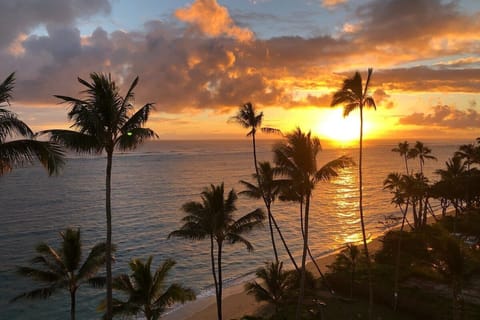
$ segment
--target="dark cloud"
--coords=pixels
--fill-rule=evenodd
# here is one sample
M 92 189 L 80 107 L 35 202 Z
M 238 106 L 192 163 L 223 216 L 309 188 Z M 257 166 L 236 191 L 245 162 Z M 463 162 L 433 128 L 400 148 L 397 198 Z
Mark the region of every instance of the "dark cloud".
M 42 25 L 46 26 L 53 25 L 71 25 L 75 22 L 77 18 L 87 17 L 99 13 L 109 13 L 111 9 L 110 4 L 108 0 L 2 0 L 0 3 L 0 30 L 3 30 L 0 34 L 0 49 L 7 47 L 18 37 L 22 34 L 27 34 L 35 28 Z
M 427 114 L 423 113 L 415 113 L 399 118 L 399 124 L 407 125 L 428 126 L 435 126 L 447 128 L 462 129 L 480 128 L 480 115 L 477 111 L 473 109 L 461 110 L 451 106 L 445 105 L 438 105 L 432 108 L 432 112 Z
M 372 84 L 389 90 L 397 90 L 417 92 L 480 92 L 480 69 L 439 69 L 423 66 L 418 67 L 389 69 L 380 70 L 374 73 L 372 80 Z

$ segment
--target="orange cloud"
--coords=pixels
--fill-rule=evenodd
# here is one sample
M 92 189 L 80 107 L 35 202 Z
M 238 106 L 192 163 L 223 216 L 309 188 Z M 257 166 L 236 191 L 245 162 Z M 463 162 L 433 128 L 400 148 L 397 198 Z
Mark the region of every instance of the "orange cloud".
M 249 29 L 238 27 L 230 16 L 228 10 L 224 7 L 218 4 L 216 0 L 196 0 L 194 3 L 187 7 L 175 10 L 175 17 L 182 21 L 196 26 L 203 34 L 214 37 L 224 35 L 234 38 L 240 41 L 251 41 L 254 37 L 253 32 Z
M 432 108 L 432 112 L 427 114 L 423 113 L 415 113 L 399 118 L 399 124 L 407 125 L 426 126 L 437 126 L 447 128 L 459 129 L 478 128 L 478 124 L 480 123 L 480 115 L 475 109 L 460 110 L 454 107 L 446 105 L 438 105 Z
M 339 5 L 347 2 L 349 0 L 323 0 L 321 5 L 327 8 L 333 8 Z

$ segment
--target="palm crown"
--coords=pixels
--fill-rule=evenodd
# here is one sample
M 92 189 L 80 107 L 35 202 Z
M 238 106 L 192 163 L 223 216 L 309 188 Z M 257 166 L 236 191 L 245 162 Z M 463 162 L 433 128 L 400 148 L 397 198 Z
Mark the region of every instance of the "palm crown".
M 33 140 L 34 135 L 31 129 L 12 112 L 6 109 L 10 102 L 15 81 L 15 74 L 11 73 L 0 85 L 0 176 L 10 171 L 15 167 L 27 163 L 32 164 L 36 158 L 45 167 L 50 175 L 57 173 L 64 164 L 64 153 L 58 144 L 42 141 Z M 25 139 L 5 141 L 10 137 L 19 135 L 26 138 Z
M 165 312 L 166 308 L 176 302 L 184 302 L 195 299 L 194 291 L 173 282 L 167 287 L 165 282 L 169 272 L 175 264 L 175 261 L 168 259 L 156 269 L 153 275 L 151 270 L 152 256 L 150 256 L 145 263 L 144 261 L 137 259 L 130 261 L 129 266 L 132 272 L 131 275 L 124 274 L 115 278 L 113 284 L 114 289 L 122 292 L 127 296 L 127 300 L 123 301 L 115 299 L 113 303 L 113 313 L 122 315 L 136 315 L 142 312 L 147 320 L 158 319 L 163 312 Z

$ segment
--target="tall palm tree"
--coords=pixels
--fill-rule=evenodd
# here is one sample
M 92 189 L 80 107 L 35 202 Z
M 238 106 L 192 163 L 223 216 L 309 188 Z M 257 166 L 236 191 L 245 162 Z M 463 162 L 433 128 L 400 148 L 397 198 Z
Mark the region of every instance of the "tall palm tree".
M 167 307 L 177 302 L 184 303 L 195 299 L 195 294 L 192 289 L 186 288 L 177 283 L 173 283 L 166 287 L 166 278 L 171 268 L 175 265 L 175 261 L 168 259 L 159 266 L 153 274 L 151 270 L 152 256 L 150 256 L 145 263 L 141 260 L 137 259 L 130 261 L 129 265 L 132 275 L 123 274 L 113 279 L 113 288 L 123 293 L 128 300 L 124 301 L 116 299 L 113 300 L 113 315 L 135 316 L 142 313 L 147 320 L 158 320 Z M 100 305 L 100 310 L 104 309 L 104 305 Z
M 247 129 L 251 129 L 246 135 L 252 137 L 253 156 L 256 178 L 261 191 L 261 196 L 268 211 L 269 227 L 271 239 L 275 260 L 278 264 L 278 255 L 274 236 L 272 223 L 275 224 L 277 230 L 280 234 L 280 231 L 274 217 L 268 207 L 268 203 L 269 201 L 268 196 L 263 189 L 260 178 L 261 178 L 258 166 L 256 150 L 256 134 L 257 130 L 267 133 L 281 133 L 278 129 L 266 127 L 261 127 L 263 119 L 263 112 L 257 113 L 252 103 L 248 102 L 240 106 L 240 107 L 236 115 L 230 118 L 229 121 L 236 123 Z
M 258 174 L 253 174 L 255 180 L 260 181 L 260 187 L 249 182 L 242 180 L 240 182 L 246 189 L 238 193 L 254 199 L 264 198 L 268 216 L 273 218 L 268 221 L 273 223 L 278 233 L 286 251 L 290 258 L 290 259 L 296 270 L 300 270 L 299 269 L 293 256 L 278 225 L 271 212 L 271 207 L 285 182 L 285 181 L 274 179 L 275 170 L 268 161 L 263 162 L 259 162 Z M 278 265 L 278 257 L 273 239 L 272 237 L 272 243 L 275 254 L 276 262 Z M 273 238 L 273 231 L 271 228 L 271 234 Z
M 407 176 L 409 174 L 408 161 L 410 148 L 409 147 L 409 143 L 406 141 L 402 142 L 399 142 L 397 147 L 394 148 L 390 151 L 399 153 L 400 156 L 403 157 L 406 171 Z
M 70 316 L 72 320 L 75 319 L 76 300 L 76 293 L 79 287 L 84 284 L 88 284 L 97 287 L 101 287 L 105 282 L 105 277 L 95 277 L 95 275 L 104 264 L 106 259 L 106 247 L 105 243 L 96 244 L 91 250 L 82 265 L 80 265 L 82 257 L 82 247 L 80 233 L 79 229 L 76 230 L 68 228 L 65 232 L 61 232 L 62 241 L 60 249 L 56 249 L 45 243 L 41 243 L 35 248 L 39 255 L 31 260 L 32 265 L 38 265 L 38 267 L 19 267 L 17 271 L 20 275 L 28 277 L 34 280 L 45 284 L 46 286 L 21 294 L 10 301 L 15 301 L 22 298 L 30 298 L 28 299 L 41 298 L 46 299 L 59 290 L 64 289 L 69 291 L 71 300 Z
M 148 103 L 135 112 L 133 104 L 134 96 L 134 90 L 138 83 L 138 77 L 135 78 L 128 89 L 126 94 L 122 97 L 116 84 L 108 74 L 90 73 L 91 82 L 78 78 L 79 82 L 87 88 L 81 93 L 86 94 L 84 99 L 58 95 L 56 97 L 71 106 L 68 116 L 73 122 L 72 128 L 78 129 L 78 131 L 68 130 L 49 130 L 42 132 L 51 134 L 51 141 L 62 144 L 78 152 L 89 153 L 100 153 L 105 150 L 107 156 L 106 175 L 106 223 L 107 227 L 106 244 L 106 255 L 111 257 L 112 229 L 111 196 L 111 182 L 113 154 L 116 149 L 125 150 L 133 150 L 146 139 L 157 137 L 154 131 L 148 128 L 142 128 L 148 119 L 150 112 L 154 107 L 152 103 Z M 106 315 L 108 320 L 112 318 L 112 259 L 107 259 L 106 267 L 107 289 L 107 311 Z
M 425 162 L 426 159 L 433 160 L 437 160 L 436 156 L 431 155 L 432 150 L 423 143 L 419 141 L 416 141 L 416 143 L 414 147 L 409 151 L 409 157 L 412 158 L 419 158 L 420 173 L 423 174 L 423 169 Z
M 303 133 L 299 127 L 295 131 L 286 135 L 286 140 L 274 146 L 274 158 L 279 172 L 290 182 L 290 189 L 294 190 L 301 200 L 302 203 L 305 202 L 304 216 L 300 223 L 303 236 L 303 248 L 300 281 L 300 287 L 296 319 L 300 319 L 304 295 L 305 281 L 305 271 L 306 257 L 308 249 L 308 242 L 310 203 L 312 196 L 312 192 L 316 184 L 321 181 L 327 181 L 338 175 L 337 170 L 352 164 L 352 160 L 348 157 L 343 156 L 328 163 L 319 169 L 317 166 L 317 157 L 318 153 L 321 149 L 320 140 L 315 137 L 311 137 L 311 132 Z
M 242 235 L 253 228 L 260 226 L 265 217 L 264 213 L 261 209 L 257 209 L 235 220 L 233 214 L 236 210 L 235 204 L 237 196 L 233 189 L 228 194 L 226 199 L 224 193 L 224 183 L 217 186 L 210 185 L 210 188 L 205 188 L 201 195 L 201 202 L 194 201 L 185 203 L 182 207 L 183 211 L 187 214 L 182 220 L 184 224 L 181 228 L 170 233 L 168 237 L 178 237 L 193 240 L 202 240 L 209 237 L 210 243 L 210 253 L 212 273 L 216 291 L 217 312 L 218 320 L 222 320 L 222 254 L 224 242 L 233 243 L 238 242 L 244 244 L 248 251 L 252 251 L 254 246 Z M 215 264 L 215 244 L 217 252 L 217 258 Z
M 369 319 L 372 319 L 373 314 L 373 291 L 371 263 L 367 243 L 367 238 L 363 210 L 363 140 L 363 117 L 364 107 L 370 107 L 376 109 L 376 105 L 373 97 L 368 94 L 371 76 L 373 72 L 373 68 L 369 68 L 366 81 L 364 86 L 360 73 L 357 71 L 352 78 L 345 79 L 341 89 L 335 92 L 330 106 L 344 105 L 344 117 L 348 116 L 353 111 L 357 109 L 359 110 L 360 117 L 359 150 L 359 205 L 360 217 L 364 250 L 367 261 L 368 282 L 369 290 Z
M 4 174 L 9 172 L 16 166 L 31 163 L 36 159 L 45 167 L 50 175 L 57 173 L 64 164 L 64 153 L 58 144 L 42 141 L 33 140 L 34 134 L 27 124 L 20 120 L 16 114 L 6 109 L 6 106 L 10 105 L 10 101 L 12 97 L 12 92 L 15 82 L 15 74 L 11 73 L 0 85 L 0 177 Z M 18 135 L 26 138 L 24 139 L 6 141 L 7 138 L 16 136 Z

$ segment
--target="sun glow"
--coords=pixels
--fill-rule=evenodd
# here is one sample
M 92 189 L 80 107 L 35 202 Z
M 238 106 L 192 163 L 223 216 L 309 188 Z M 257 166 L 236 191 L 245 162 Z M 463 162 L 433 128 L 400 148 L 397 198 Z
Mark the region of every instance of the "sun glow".
M 321 116 L 315 131 L 319 134 L 321 138 L 334 141 L 341 144 L 350 144 L 358 141 L 360 128 L 359 117 L 354 114 L 347 117 L 343 117 L 343 108 L 337 108 L 335 109 L 325 110 Z M 369 126 L 364 123 L 364 134 L 368 132 L 368 128 Z

